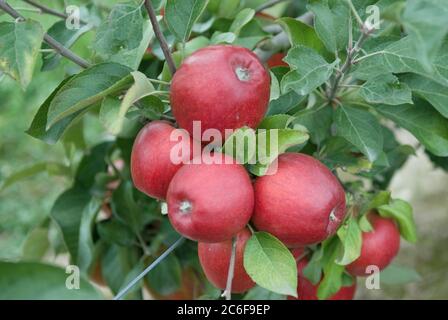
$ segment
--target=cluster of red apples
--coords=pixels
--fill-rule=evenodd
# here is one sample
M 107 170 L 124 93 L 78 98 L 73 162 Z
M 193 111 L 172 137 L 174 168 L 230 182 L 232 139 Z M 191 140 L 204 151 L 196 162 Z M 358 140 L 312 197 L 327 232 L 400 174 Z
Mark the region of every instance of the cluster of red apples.
M 255 285 L 243 267 L 244 246 L 252 234 L 247 225 L 251 222 L 255 230 L 269 232 L 291 249 L 298 260 L 299 280 L 298 299 L 316 299 L 316 287 L 304 277 L 302 271 L 307 262 L 302 252 L 305 246 L 321 242 L 335 233 L 343 221 L 346 213 L 345 192 L 339 181 L 325 165 L 308 155 L 296 153 L 284 153 L 277 158 L 276 173 L 252 179 L 244 166 L 223 154 L 213 156 L 223 161 L 192 161 L 193 152 L 186 153 L 181 164 L 175 164 L 171 159 L 171 150 L 180 142 L 170 140 L 170 136 L 176 128 L 169 122 L 155 121 L 146 125 L 137 136 L 132 152 L 131 167 L 132 177 L 136 188 L 150 196 L 167 202 L 169 219 L 173 227 L 185 237 L 198 242 L 199 259 L 205 274 L 211 283 L 221 289 L 225 289 L 232 248 L 232 239 L 236 237 L 236 256 L 232 292 L 237 293 L 245 292 Z M 237 129 L 245 126 L 256 128 L 266 113 L 270 94 L 270 77 L 264 66 L 252 52 L 244 48 L 226 45 L 208 47 L 197 51 L 185 60 L 174 76 L 171 85 L 171 106 L 178 126 L 192 134 L 193 121 L 201 121 L 202 130 L 213 128 L 224 134 L 225 129 Z M 368 264 L 375 264 L 382 268 L 396 255 L 399 243 L 398 230 L 393 222 L 372 214 L 373 232 L 365 234 L 361 257 L 346 269 L 355 276 L 363 275 Z M 352 299 L 355 287 L 343 288 L 331 299 Z M 185 149 L 191 151 L 194 147 L 203 148 L 203 143 L 190 138 Z M 376 240 L 369 241 L 372 236 L 386 243 L 387 253 L 380 249 Z

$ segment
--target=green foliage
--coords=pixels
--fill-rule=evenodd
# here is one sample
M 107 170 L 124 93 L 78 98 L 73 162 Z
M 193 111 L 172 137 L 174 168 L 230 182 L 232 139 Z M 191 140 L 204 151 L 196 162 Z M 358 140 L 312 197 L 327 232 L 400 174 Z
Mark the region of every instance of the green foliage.
M 401 144 L 395 137 L 398 127 L 413 134 L 436 165 L 446 170 L 448 154 L 448 45 L 447 2 L 443 0 L 376 1 L 368 0 L 349 1 L 329 0 L 309 0 L 306 8 L 315 15 L 312 25 L 294 18 L 304 13 L 304 3 L 287 2 L 266 11 L 275 17 L 272 21 L 256 15 L 256 9 L 265 1 L 152 0 L 158 13 L 165 9 L 164 17 L 158 17 L 161 30 L 168 40 L 176 66 L 198 49 L 215 44 L 231 44 L 250 48 L 266 61 L 273 53 L 284 52 L 288 66 L 271 69 L 271 95 L 268 112 L 258 128 L 241 128 L 226 140 L 221 151 L 235 154 L 253 176 L 266 175 L 268 166 L 283 152 L 302 152 L 316 157 L 337 173 L 344 171 L 351 177 L 339 176 L 348 196 L 350 214 L 335 235 L 323 242 L 309 247 L 312 253 L 303 274 L 315 284 L 319 283 L 318 296 L 322 300 L 334 294 L 351 279 L 344 273 L 344 267 L 358 258 L 362 245 L 362 233 L 373 230 L 366 216 L 371 209 L 397 221 L 402 237 L 412 243 L 418 239 L 411 206 L 403 200 L 393 199 L 387 189 L 392 177 L 416 151 L 414 147 Z M 51 144 L 60 142 L 62 159 L 30 162 L 2 179 L 1 192 L 42 172 L 69 180 L 64 191 L 56 200 L 50 214 L 51 220 L 43 219 L 30 228 L 21 248 L 21 259 L 36 261 L 43 259 L 48 251 L 69 253 L 70 261 L 80 266 L 84 278 L 100 261 L 103 278 L 115 295 L 179 236 L 161 211 L 162 205 L 137 191 L 131 183 L 129 158 L 135 134 L 147 121 L 172 118 L 169 94 L 171 75 L 141 1 L 92 3 L 82 8 L 87 23 L 77 30 L 66 29 L 64 21 L 4 21 L 0 22 L 0 77 L 15 78 L 23 89 L 27 88 L 39 66 L 47 75 L 62 74 L 66 77 L 40 106 L 27 132 L 30 136 Z M 259 286 L 250 291 L 243 299 L 282 299 L 286 295 L 296 295 L 297 281 L 296 263 L 288 249 L 277 239 L 265 232 L 255 232 L 246 246 L 244 264 L 248 273 Z M 50 292 L 60 298 L 101 298 L 83 279 L 84 291 L 78 293 L 61 288 L 64 270 L 37 263 L 0 263 L 0 296 L 8 298 L 54 298 L 41 292 Z M 155 268 L 144 280 L 154 291 L 163 295 L 177 292 L 182 282 L 183 271 L 190 266 L 198 273 L 197 253 L 190 244 L 185 245 Z M 92 60 L 92 67 L 80 71 L 43 41 L 44 30 L 66 47 Z M 380 30 L 370 30 L 363 41 L 356 41 L 363 31 L 355 18 L 368 19 L 366 7 L 372 4 L 379 5 L 382 20 Z M 392 266 L 381 272 L 382 282 L 400 284 L 418 280 L 418 275 L 405 267 Z M 142 280 L 125 298 L 141 299 Z M 278 130 L 278 149 L 273 152 L 267 148 L 274 135 L 274 129 Z M 102 134 L 93 134 L 92 123 L 103 125 Z M 252 150 L 245 139 L 250 134 L 258 145 Z M 40 285 L 39 294 L 25 284 L 34 281 Z M 243 139 L 242 149 L 237 150 L 237 139 Z M 216 291 L 203 292 L 217 299 Z M 48 92 L 30 85 L 32 91 Z M 356 49 L 353 57 L 346 53 Z M 285 31 L 279 37 L 279 26 Z M 34 104 L 44 99 L 32 99 Z
M 277 293 L 288 295 L 297 296 L 296 287 L 297 289 L 297 270 L 293 256 L 283 243 L 273 236 L 264 232 L 256 232 L 247 242 L 244 254 L 244 266 L 249 275 L 259 286 Z

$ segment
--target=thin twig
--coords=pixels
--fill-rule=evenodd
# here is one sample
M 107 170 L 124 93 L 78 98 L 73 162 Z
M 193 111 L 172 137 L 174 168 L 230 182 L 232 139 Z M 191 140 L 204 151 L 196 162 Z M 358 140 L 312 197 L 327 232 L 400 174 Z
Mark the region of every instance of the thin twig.
M 68 19 L 69 17 L 67 14 L 63 13 L 48 7 L 37 2 L 32 0 L 23 0 L 23 1 L 36 8 L 42 13 L 49 14 L 58 17 L 62 19 Z M 88 24 L 87 22 L 81 19 L 80 18 L 80 22 L 83 24 Z
M 90 67 L 90 63 L 78 56 L 73 52 L 65 47 L 63 45 L 47 34 L 44 34 L 44 41 L 50 46 L 57 52 L 68 59 L 72 61 L 83 68 L 87 68 Z M 0 0 L 0 8 L 16 20 L 20 20 L 25 21 L 26 19 L 9 5 L 5 0 Z
M 155 35 L 159 42 L 167 63 L 169 69 L 172 75 L 176 72 L 176 68 L 170 49 L 166 40 L 160 28 L 156 15 L 155 11 L 152 5 L 151 0 L 145 0 L 144 3 L 150 19 Z
M 255 9 L 256 13 L 259 13 L 280 3 L 283 2 L 288 1 L 290 0 L 271 0 L 265 3 L 266 4 L 261 5 L 257 8 Z
M 344 64 L 341 69 L 337 71 L 337 74 L 329 89 L 327 97 L 330 104 L 334 99 L 339 88 L 340 82 L 345 74 L 349 71 L 351 67 L 354 63 L 354 60 L 358 52 L 360 51 L 361 47 L 370 34 L 374 30 L 366 29 L 363 25 L 361 32 L 361 34 L 358 40 L 350 50 L 351 45 L 349 45 L 347 52 L 347 57 Z
M 229 266 L 225 291 L 224 291 L 223 295 L 226 299 L 227 300 L 231 300 L 232 285 L 234 274 L 235 265 L 236 253 L 237 240 L 237 236 L 234 236 L 232 240 L 232 248 Z
M 173 251 L 182 244 L 185 240 L 186 239 L 182 237 L 178 239 L 178 240 L 153 262 L 141 273 L 135 278 L 122 290 L 112 299 L 117 300 L 121 300 L 135 284 L 136 284 L 147 274 L 151 271 L 161 262 Z

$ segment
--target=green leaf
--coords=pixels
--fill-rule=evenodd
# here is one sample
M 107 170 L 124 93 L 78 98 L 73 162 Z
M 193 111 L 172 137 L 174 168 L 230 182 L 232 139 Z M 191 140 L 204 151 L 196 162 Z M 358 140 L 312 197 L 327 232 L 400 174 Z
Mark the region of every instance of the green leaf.
M 238 36 L 242 28 L 246 25 L 254 18 L 255 14 L 255 10 L 254 10 L 250 8 L 245 8 L 238 13 L 232 23 L 229 29 L 229 31 L 233 33 Z
M 341 227 L 338 229 L 337 234 L 342 244 L 344 251 L 343 256 L 335 262 L 344 266 L 349 264 L 354 261 L 359 257 L 361 253 L 362 241 L 362 233 L 360 228 L 356 219 L 352 217 Z
M 6 178 L 1 186 L 0 191 L 2 191 L 18 182 L 19 182 L 40 173 L 45 172 L 49 172 L 50 169 L 52 172 L 56 172 L 68 175 L 69 171 L 67 167 L 62 164 L 54 162 L 44 162 L 42 163 L 37 163 L 25 168 L 18 171 Z
M 360 91 L 361 96 L 369 103 L 377 104 L 381 104 L 396 105 L 408 103 L 412 104 L 412 93 L 410 87 L 405 83 L 401 83 L 396 76 L 391 75 L 385 75 L 379 76 L 368 81 L 363 84 Z
M 448 2 L 443 0 L 409 0 L 406 4 L 405 9 L 402 15 L 402 22 L 406 32 L 409 34 L 414 48 L 419 59 L 428 72 L 432 72 L 432 62 L 438 52 L 445 37 L 448 33 L 448 25 L 447 21 L 448 11 Z
M 304 276 L 311 282 L 315 285 L 316 285 L 321 281 L 322 277 L 322 262 L 324 251 L 321 246 L 315 251 L 314 251 L 312 256 L 308 263 L 302 271 Z
M 108 286 L 114 294 L 117 294 L 122 287 L 129 283 L 126 278 L 128 274 L 132 271 L 134 267 L 138 265 L 140 253 L 138 253 L 136 249 L 114 245 L 110 245 L 106 250 L 101 258 L 101 266 L 102 274 Z
M 131 70 L 127 67 L 114 63 L 102 63 L 94 66 L 82 72 L 71 78 L 59 89 L 50 103 L 48 110 L 47 123 L 47 127 L 51 127 L 59 121 L 66 117 L 74 114 L 99 101 L 107 95 L 117 93 L 127 88 L 130 84 L 132 78 L 130 74 Z
M 75 76 L 71 76 L 60 83 L 59 85 L 52 93 L 44 102 L 40 107 L 35 116 L 29 128 L 26 133 L 33 137 L 41 140 L 47 143 L 51 144 L 55 144 L 65 132 L 69 126 L 85 112 L 85 109 L 77 112 L 59 121 L 47 129 L 47 122 L 48 112 L 50 104 L 57 93 L 67 82 Z
M 72 261 L 76 262 L 78 258 L 78 248 L 80 240 L 79 233 L 82 217 L 82 213 L 91 200 L 91 196 L 83 189 L 72 188 L 62 193 L 57 199 L 51 211 L 50 215 L 58 225 L 62 234 L 66 246 L 71 256 Z
M 167 295 L 172 294 L 179 290 L 181 286 L 182 280 L 182 270 L 181 265 L 178 258 L 173 254 L 171 254 L 165 259 L 154 269 L 144 278 L 148 282 L 150 289 L 161 295 Z
M 22 247 L 22 260 L 29 261 L 39 261 L 45 254 L 49 248 L 50 244 L 48 236 L 48 229 L 44 228 L 36 228 L 30 232 L 27 237 Z
M 336 64 L 336 62 L 329 64 L 315 51 L 313 49 L 302 46 L 298 46 L 291 49 L 285 59 L 286 62 L 290 65 L 292 70 L 284 76 L 281 82 L 281 87 L 283 92 L 286 92 L 293 89 L 297 94 L 302 95 L 308 94 L 328 80 L 331 75 Z
M 132 246 L 135 242 L 135 235 L 131 229 L 127 226 L 116 219 L 109 219 L 101 222 L 97 224 L 97 228 L 99 236 L 105 241 L 109 243 L 124 246 Z
M 9 22 L 0 22 L 0 47 L 0 70 L 14 79 L 20 82 L 21 86 L 25 89 L 31 81 L 34 69 L 44 35 L 44 31 L 42 27 L 38 22 L 29 19 L 25 21 Z
M 368 53 L 369 55 L 362 59 L 359 63 L 353 75 L 359 78 L 368 80 L 379 75 L 394 73 L 407 73 L 409 72 L 425 76 L 443 85 L 448 86 L 448 66 L 446 63 L 446 56 L 443 55 L 437 56 L 432 65 L 433 72 L 429 73 L 416 56 L 412 41 L 409 36 L 389 44 L 385 47 L 376 49 Z M 448 48 L 448 41 L 445 41 L 440 52 L 445 52 Z
M 199 18 L 206 7 L 209 1 L 207 0 L 171 0 L 167 2 L 165 10 L 165 20 L 171 32 L 175 35 L 178 40 L 182 42 L 186 42 L 189 38 L 191 33 L 192 28 L 195 23 Z
M 75 178 L 75 186 L 81 189 L 89 190 L 94 184 L 96 175 L 101 172 L 106 172 L 107 168 L 106 157 L 109 151 L 112 144 L 111 142 L 104 142 L 95 146 L 85 154 L 78 166 L 76 171 Z
M 120 3 L 114 5 L 107 19 L 102 22 L 97 31 L 92 47 L 96 52 L 99 55 L 105 58 L 109 57 L 114 54 L 121 52 L 133 50 L 139 46 L 143 38 L 143 25 L 145 20 L 143 18 L 140 4 L 131 2 L 127 3 Z
M 295 260 L 290 251 L 285 246 L 285 245 L 276 238 L 268 233 L 264 232 L 255 232 L 248 241 L 245 248 L 244 257 L 244 267 L 251 278 L 260 286 L 271 291 L 281 294 L 289 295 L 297 297 L 297 269 Z
M 275 293 L 274 293 L 259 286 L 255 286 L 255 287 L 249 290 L 243 298 L 243 300 L 286 300 L 286 296 Z
M 216 31 L 212 36 L 210 40 L 211 44 L 215 44 L 213 45 L 220 44 L 228 44 L 232 43 L 236 40 L 237 36 L 233 33 L 231 32 L 227 32 L 221 33 L 223 32 Z
M 376 117 L 367 111 L 357 108 L 349 106 L 344 106 L 340 105 L 335 112 L 335 122 L 337 129 L 337 135 L 344 138 L 351 143 L 368 158 L 370 162 L 375 161 L 383 150 L 383 138 L 380 125 Z
M 271 101 L 266 115 L 268 116 L 278 114 L 283 114 L 288 112 L 304 100 L 305 96 L 301 96 L 297 94 L 297 93 L 293 91 L 290 91 L 282 95 L 277 99 Z
M 333 53 L 337 51 L 343 50 L 346 48 L 348 41 L 348 36 L 350 11 L 345 1 L 335 0 L 312 0 L 307 7 L 307 8 L 315 14 L 314 22 L 314 27 L 317 34 L 328 50 Z
M 144 219 L 141 208 L 139 207 L 134 198 L 134 191 L 131 181 L 125 181 L 120 184 L 118 189 L 113 193 L 111 206 L 114 214 L 117 217 L 134 231 L 134 233 L 139 233 L 144 226 Z
M 100 112 L 100 120 L 110 133 L 117 135 L 122 131 L 126 114 L 132 105 L 144 97 L 154 93 L 155 91 L 154 87 L 145 75 L 138 71 L 131 72 L 134 79 L 134 83 L 126 93 L 119 107 L 117 102 L 113 103 L 103 103 Z
M 285 152 L 290 147 L 304 144 L 309 138 L 308 133 L 303 128 L 297 129 L 278 129 L 268 130 L 260 129 L 257 135 L 257 163 L 248 167 L 250 172 L 258 176 L 262 176 L 266 174 L 271 163 L 276 160 L 279 155 Z M 271 141 L 273 142 L 271 147 Z
M 285 17 L 278 20 L 280 24 L 288 35 L 292 47 L 300 45 L 311 48 L 321 54 L 325 54 L 326 49 L 324 45 L 317 35 L 314 29 L 308 25 L 296 19 L 289 17 Z
M 279 81 L 275 75 L 271 70 L 270 72 L 271 82 L 270 97 L 270 101 L 275 100 L 279 98 L 281 93 L 280 90 L 281 90 Z
M 333 121 L 333 110 L 330 106 L 326 105 L 321 105 L 321 106 L 309 108 L 300 111 L 294 115 L 294 119 L 292 123 L 301 125 L 307 128 L 309 131 L 311 141 L 317 145 L 319 145 L 330 135 L 330 131 Z
M 438 156 L 444 157 L 448 156 L 448 120 L 442 116 L 428 104 L 422 101 L 420 101 L 414 105 L 386 106 L 385 105 L 377 106 L 376 109 L 380 114 L 393 121 L 413 134 L 429 151 Z
M 284 129 L 288 127 L 288 126 L 294 118 L 290 115 L 284 114 L 276 114 L 278 115 L 269 116 L 265 117 L 261 123 L 259 124 L 258 129 L 267 129 L 265 130 L 274 129 Z
M 436 82 L 424 77 L 418 75 L 412 74 L 408 74 L 400 77 L 400 81 L 408 85 L 415 94 L 426 100 L 432 104 L 436 110 L 440 112 L 445 118 L 448 118 L 448 86 L 444 86 Z
M 337 264 L 336 261 L 337 257 L 341 255 L 342 247 L 341 243 L 337 237 L 333 237 L 323 243 L 324 254 L 322 258 L 323 273 L 324 275 L 322 280 L 318 288 L 317 295 L 320 300 L 324 300 L 327 299 L 339 291 L 342 286 L 342 282 L 343 274 L 345 269 L 344 266 Z
M 381 283 L 391 285 L 403 285 L 415 282 L 421 281 L 421 276 L 413 269 L 407 267 L 395 265 L 396 264 L 392 264 L 380 272 L 380 279 Z
M 94 259 L 94 245 L 92 236 L 93 226 L 97 215 L 102 205 L 102 199 L 96 198 L 93 197 L 84 209 L 82 213 L 81 219 L 79 227 L 79 238 L 77 264 L 81 271 L 86 272 L 86 274 Z
M 78 39 L 92 28 L 92 25 L 88 24 L 87 25 L 83 25 L 78 29 L 70 29 L 66 27 L 66 21 L 62 20 L 57 22 L 47 30 L 47 34 L 54 38 L 57 41 L 65 47 L 68 48 L 72 47 Z M 43 61 L 41 69 L 43 71 L 47 71 L 55 69 L 58 65 L 62 57 L 59 53 L 55 52 L 44 52 L 42 55 L 42 61 Z M 52 49 L 45 41 L 42 45 L 42 49 L 47 50 Z
M 415 222 L 413 217 L 413 213 L 412 206 L 407 202 L 399 199 L 395 199 L 389 204 L 378 207 L 378 211 L 381 216 L 394 219 L 398 222 L 400 233 L 404 239 L 414 244 L 417 240 L 417 232 Z
M 231 156 L 237 160 L 241 164 L 246 164 L 250 162 L 256 155 L 256 135 L 255 131 L 251 128 L 247 127 L 242 127 L 244 128 L 237 129 L 231 136 L 227 138 L 221 150 L 221 152 L 225 153 Z
M 81 277 L 79 289 L 67 289 L 66 282 L 72 274 L 68 274 L 61 268 L 40 263 L 28 262 L 0 262 L 0 295 L 0 299 L 5 300 L 11 300 L 15 299 L 22 300 L 75 300 L 86 299 L 90 300 L 97 299 L 103 299 L 99 293 L 85 278 Z
M 154 33 L 150 22 L 149 20 L 142 23 L 143 33 L 143 37 L 140 43 L 136 48 L 132 49 L 122 48 L 116 53 L 112 53 L 108 56 L 103 58 L 104 61 L 110 62 L 114 62 L 128 67 L 133 70 L 137 70 L 141 63 L 142 59 L 146 52 L 154 36 Z

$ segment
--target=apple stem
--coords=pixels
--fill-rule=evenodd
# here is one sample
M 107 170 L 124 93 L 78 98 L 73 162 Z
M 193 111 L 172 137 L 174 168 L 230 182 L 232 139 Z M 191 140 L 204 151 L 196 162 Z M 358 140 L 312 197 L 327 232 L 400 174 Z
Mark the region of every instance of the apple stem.
M 150 21 L 152 25 L 155 35 L 159 42 L 167 63 L 167 64 L 172 76 L 176 72 L 176 68 L 170 49 L 166 40 L 160 28 L 159 24 L 157 20 L 156 14 L 152 5 L 151 0 L 145 0 L 144 3 L 149 16 Z
M 231 300 L 232 284 L 233 281 L 235 264 L 236 252 L 237 236 L 234 236 L 232 240 L 232 250 L 230 260 L 226 286 L 225 290 L 223 294 L 226 300 Z

